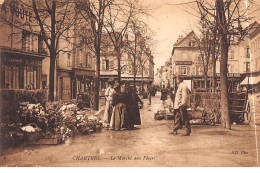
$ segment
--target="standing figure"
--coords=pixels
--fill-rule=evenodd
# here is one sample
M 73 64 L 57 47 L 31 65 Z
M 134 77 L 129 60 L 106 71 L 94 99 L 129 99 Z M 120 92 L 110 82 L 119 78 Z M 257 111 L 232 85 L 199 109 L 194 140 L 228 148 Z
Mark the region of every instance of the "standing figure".
M 163 84 L 163 88 L 161 90 L 161 99 L 159 99 L 163 101 L 163 102 L 164 104 L 166 99 L 167 101 L 167 94 L 168 94 L 167 90 Z
M 125 119 L 125 123 L 124 127 L 130 130 L 134 129 L 134 125 L 141 125 L 141 120 L 139 108 L 139 102 L 142 106 L 144 104 L 138 96 L 135 90 L 127 83 L 126 84 L 126 92 L 127 96 L 126 109 L 127 115 L 126 113 Z
M 113 111 L 110 123 L 110 129 L 113 130 L 123 130 L 124 124 L 125 123 L 126 109 L 127 96 L 125 92 L 125 86 L 123 83 L 120 88 L 119 86 L 115 88 L 115 93 L 113 96 L 112 103 L 113 107 Z
M 152 88 L 150 83 L 148 86 L 148 95 L 149 105 L 151 105 L 151 100 Z
M 108 128 L 109 126 L 110 121 L 112 114 L 113 109 L 112 106 L 112 102 L 113 96 L 115 93 L 115 91 L 113 87 L 114 83 L 114 80 L 113 79 L 109 79 L 108 82 L 108 87 L 105 92 L 105 109 L 103 121 L 104 125 L 104 127 Z
M 175 98 L 174 105 L 175 119 L 175 123 L 173 129 L 173 133 L 177 134 L 177 130 L 182 128 L 183 124 L 185 128 L 185 132 L 184 136 L 189 136 L 191 132 L 190 124 L 187 111 L 187 108 L 189 104 L 189 91 L 188 86 L 184 83 L 182 78 L 178 77 L 177 76 L 177 81 L 178 87 Z

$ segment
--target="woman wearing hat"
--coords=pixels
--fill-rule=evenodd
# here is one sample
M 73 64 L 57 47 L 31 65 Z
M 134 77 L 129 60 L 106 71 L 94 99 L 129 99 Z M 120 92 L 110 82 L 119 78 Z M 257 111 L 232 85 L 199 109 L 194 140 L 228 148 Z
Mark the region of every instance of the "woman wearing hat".
M 113 96 L 115 93 L 115 91 L 113 87 L 114 83 L 114 80 L 113 79 L 109 79 L 108 82 L 108 87 L 105 92 L 105 99 L 106 103 L 105 108 L 104 117 L 103 119 L 104 127 L 108 128 L 109 126 L 110 121 L 112 113 L 113 108 L 112 107 L 112 102 Z

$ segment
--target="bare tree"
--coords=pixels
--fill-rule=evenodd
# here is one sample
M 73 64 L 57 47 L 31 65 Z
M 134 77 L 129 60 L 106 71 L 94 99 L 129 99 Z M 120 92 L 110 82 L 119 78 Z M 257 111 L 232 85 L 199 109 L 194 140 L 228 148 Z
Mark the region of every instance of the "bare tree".
M 100 65 L 101 47 L 103 39 L 103 34 L 104 18 L 106 10 L 113 2 L 113 0 L 90 0 L 86 1 L 78 0 L 76 2 L 76 7 L 78 8 L 81 15 L 80 15 L 86 24 L 90 26 L 90 33 L 85 33 L 85 28 L 83 28 L 83 33 L 79 34 L 81 35 L 81 41 L 85 44 L 95 53 L 96 57 L 96 75 L 95 79 L 94 96 L 94 109 L 98 110 L 99 108 L 99 99 L 100 77 Z
M 124 45 L 124 38 L 126 33 L 133 18 L 143 13 L 143 9 L 141 5 L 140 7 L 137 0 L 129 0 L 123 1 L 119 0 L 116 0 L 108 7 L 107 11 L 107 15 L 105 15 L 104 23 L 104 27 L 113 45 L 115 51 L 117 55 L 117 68 L 119 85 L 120 85 L 121 77 L 121 72 L 122 68 L 121 63 L 122 49 Z
M 205 88 L 207 91 L 208 75 L 209 69 L 212 64 L 212 51 L 214 44 L 215 40 L 213 40 L 213 36 L 214 37 L 210 31 L 202 25 L 202 28 L 200 29 L 201 33 L 201 38 L 195 38 L 195 40 L 199 49 L 200 55 L 200 59 L 198 59 L 202 62 L 203 68 L 203 72 L 205 83 Z
M 248 18 L 246 16 L 247 9 L 240 8 L 243 2 L 240 0 L 229 0 L 225 1 L 221 0 L 217 0 L 213 3 L 206 0 L 196 0 L 199 10 L 201 16 L 208 26 L 215 27 L 219 33 L 218 37 L 220 37 L 220 43 L 219 41 L 221 53 L 220 64 L 220 74 L 221 96 L 221 109 L 222 125 L 226 128 L 231 129 L 230 116 L 229 112 L 228 91 L 228 81 L 227 76 L 228 72 L 227 70 L 228 52 L 230 44 L 233 38 L 236 37 L 240 40 L 244 34 L 242 27 L 242 23 L 247 21 Z
M 139 69 L 141 72 L 142 65 L 141 67 L 142 61 L 140 60 L 144 57 L 142 56 L 144 52 L 146 47 L 152 45 L 153 41 L 152 36 L 153 38 L 153 32 L 149 27 L 147 24 L 142 21 L 138 21 L 138 19 L 136 19 L 131 21 L 125 42 L 124 46 L 124 50 L 129 54 L 129 59 L 131 67 L 132 70 L 133 68 L 134 82 L 134 88 L 136 88 L 136 76 Z

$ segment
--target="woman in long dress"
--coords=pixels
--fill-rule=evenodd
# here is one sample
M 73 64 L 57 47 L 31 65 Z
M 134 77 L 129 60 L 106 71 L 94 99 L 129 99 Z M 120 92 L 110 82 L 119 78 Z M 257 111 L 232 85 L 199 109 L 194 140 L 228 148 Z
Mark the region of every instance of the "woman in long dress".
M 143 103 L 136 93 L 134 89 L 129 85 L 126 82 L 126 92 L 127 96 L 126 109 L 127 115 L 126 113 L 124 127 L 130 130 L 133 129 L 134 129 L 134 125 L 141 125 L 141 120 L 140 116 L 139 105 L 138 103 L 143 104 Z
M 110 123 L 110 129 L 113 130 L 123 130 L 125 124 L 126 108 L 127 96 L 125 92 L 125 85 L 121 85 L 120 89 L 119 87 L 115 88 L 115 93 L 113 96 L 112 104 L 114 107 L 113 106 L 113 111 Z
M 113 109 L 112 104 L 113 95 L 115 94 L 115 91 L 113 87 L 114 83 L 114 80 L 110 79 L 108 82 L 108 88 L 106 89 L 105 96 L 105 102 L 106 100 L 105 109 L 103 121 L 104 127 L 108 128 L 109 126 L 110 121 L 112 114 Z

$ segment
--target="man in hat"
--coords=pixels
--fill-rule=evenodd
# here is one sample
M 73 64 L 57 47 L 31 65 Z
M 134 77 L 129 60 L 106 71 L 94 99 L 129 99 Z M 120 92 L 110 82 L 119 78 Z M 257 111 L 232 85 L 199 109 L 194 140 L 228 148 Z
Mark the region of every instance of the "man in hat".
M 113 108 L 112 107 L 112 102 L 113 96 L 115 93 L 115 91 L 113 87 L 114 83 L 114 80 L 113 79 L 109 79 L 108 82 L 108 86 L 105 92 L 105 102 L 106 102 L 104 115 L 103 124 L 104 122 L 104 127 L 108 128 L 109 126 L 110 121 L 112 113 Z
M 185 132 L 184 136 L 189 136 L 191 132 L 190 124 L 187 111 L 187 108 L 189 105 L 190 92 L 187 85 L 183 82 L 183 78 L 179 76 L 178 76 L 176 80 L 176 81 L 178 85 L 178 90 L 177 88 L 174 104 L 174 112 L 176 113 L 175 116 L 175 123 L 173 129 L 173 134 L 177 134 L 177 130 L 182 128 L 183 124 L 185 128 Z

